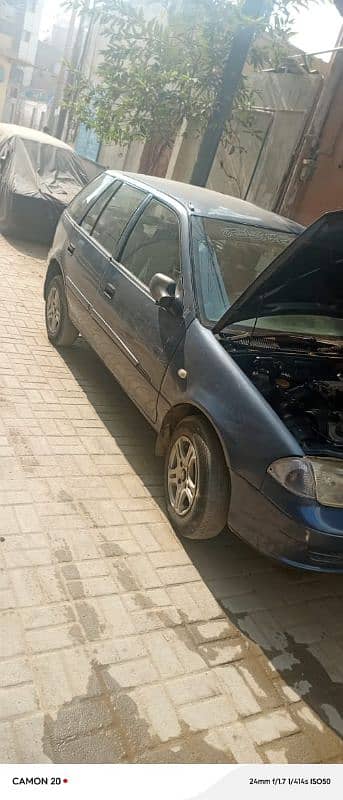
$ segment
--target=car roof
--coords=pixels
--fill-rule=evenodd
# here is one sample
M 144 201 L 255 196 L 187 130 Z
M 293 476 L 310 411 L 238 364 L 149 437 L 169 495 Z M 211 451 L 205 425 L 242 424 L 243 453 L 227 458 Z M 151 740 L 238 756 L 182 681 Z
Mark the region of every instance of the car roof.
M 280 231 L 293 234 L 299 234 L 305 229 L 300 224 L 267 210 L 261 208 L 251 203 L 238 198 L 205 188 L 192 185 L 185 183 L 159 177 L 121 171 L 107 170 L 114 176 L 128 177 L 146 188 L 163 194 L 181 203 L 190 213 L 201 216 L 225 219 L 232 221 Z
M 47 144 L 74 152 L 72 147 L 71 147 L 63 141 L 50 135 L 38 130 L 29 128 L 23 126 L 4 123 L 0 123 L 0 142 L 10 138 L 17 137 L 26 140 L 33 140 L 43 144 Z

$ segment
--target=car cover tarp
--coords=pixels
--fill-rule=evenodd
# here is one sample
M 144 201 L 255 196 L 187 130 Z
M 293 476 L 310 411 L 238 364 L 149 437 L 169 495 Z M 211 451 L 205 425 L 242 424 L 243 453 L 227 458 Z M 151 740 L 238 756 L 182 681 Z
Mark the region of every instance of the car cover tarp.
M 41 214 L 39 221 L 40 230 L 43 234 L 46 224 L 48 237 L 51 228 L 52 220 L 57 220 L 63 209 L 89 180 L 86 168 L 75 153 L 62 143 L 57 145 L 51 144 L 45 135 L 35 131 L 37 138 L 24 139 L 17 135 L 0 136 L 0 222 L 12 219 L 17 227 L 19 222 L 16 218 L 16 209 L 24 209 L 23 199 L 45 202 L 41 203 L 34 202 L 32 207 Z M 30 219 L 29 203 L 25 203 L 26 213 Z M 20 212 L 20 226 L 24 223 Z

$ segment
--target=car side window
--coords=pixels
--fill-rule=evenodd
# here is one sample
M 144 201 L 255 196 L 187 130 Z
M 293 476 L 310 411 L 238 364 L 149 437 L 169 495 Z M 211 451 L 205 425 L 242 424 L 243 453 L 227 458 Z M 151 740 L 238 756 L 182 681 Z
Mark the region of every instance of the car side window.
M 142 190 L 138 189 L 127 184 L 122 184 L 116 193 L 111 198 L 102 212 L 96 223 L 92 233 L 93 238 L 109 253 L 113 254 L 119 241 L 121 235 L 133 214 L 139 207 L 148 194 Z
M 120 261 L 127 269 L 145 285 L 148 286 L 152 277 L 159 272 L 166 275 L 176 282 L 180 279 L 181 271 L 180 234 L 179 220 L 177 214 L 164 204 L 152 199 L 139 218 L 124 248 Z
M 81 190 L 72 201 L 68 207 L 68 212 L 73 219 L 79 224 L 83 218 L 98 197 L 104 192 L 106 188 L 115 183 L 115 178 L 107 173 L 102 173 L 96 177 L 93 181 Z
M 100 215 L 110 199 L 111 199 L 113 195 L 118 189 L 120 183 L 116 181 L 113 185 L 113 182 L 97 199 L 93 204 L 88 212 L 82 221 L 81 226 L 90 235 Z

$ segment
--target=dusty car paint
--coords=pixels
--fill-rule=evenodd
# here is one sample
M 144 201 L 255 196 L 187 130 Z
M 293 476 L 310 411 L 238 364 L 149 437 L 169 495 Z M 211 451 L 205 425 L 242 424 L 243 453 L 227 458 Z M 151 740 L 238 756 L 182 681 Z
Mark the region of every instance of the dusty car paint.
M 64 275 L 70 315 L 83 336 L 87 339 L 158 433 L 158 447 L 162 452 L 171 425 L 194 410 L 201 412 L 212 424 L 221 442 L 231 479 L 231 493 L 228 524 L 242 538 L 261 551 L 284 562 L 315 570 L 343 571 L 343 509 L 325 508 L 316 502 L 293 496 L 267 475 L 267 468 L 276 459 L 304 455 L 303 447 L 231 354 L 218 325 L 216 334 L 199 320 L 193 282 L 189 228 L 191 216 L 199 213 L 300 235 L 301 226 L 238 200 L 184 185 L 153 178 L 112 173 L 115 179 L 143 189 L 146 195 L 124 232 L 111 259 L 66 211 L 59 225 L 49 259 L 49 270 L 59 267 Z M 122 248 L 142 210 L 151 197 L 158 198 L 177 213 L 180 226 L 183 276 L 182 291 L 183 314 L 180 318 L 155 304 L 149 292 L 119 263 Z M 115 311 L 116 329 L 104 321 L 104 310 L 110 306 L 104 297 L 110 278 L 116 285 Z M 82 284 L 82 269 L 88 281 L 88 289 Z M 73 259 L 73 281 L 70 277 L 70 259 Z

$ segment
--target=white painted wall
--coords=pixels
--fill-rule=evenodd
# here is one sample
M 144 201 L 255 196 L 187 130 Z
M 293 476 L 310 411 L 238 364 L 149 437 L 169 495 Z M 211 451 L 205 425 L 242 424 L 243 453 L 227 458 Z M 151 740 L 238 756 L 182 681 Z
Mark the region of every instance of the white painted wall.
M 40 26 L 44 0 L 26 0 L 26 9 L 21 39 L 19 47 L 18 57 L 24 61 L 34 65 L 37 50 Z M 32 68 L 28 67 L 24 69 L 24 77 L 23 84 L 25 88 L 30 85 L 32 77 Z M 29 34 L 29 41 L 25 41 L 25 33 Z
M 39 101 L 33 101 L 25 99 L 21 105 L 20 120 L 20 124 L 26 127 L 34 128 L 38 130 L 42 128 L 45 123 L 47 110 L 47 104 Z

